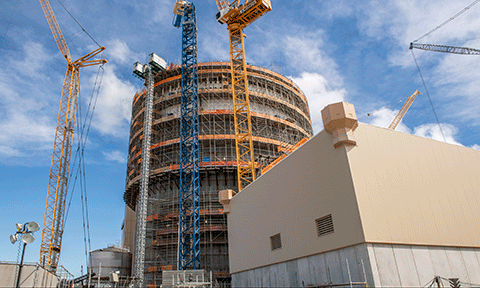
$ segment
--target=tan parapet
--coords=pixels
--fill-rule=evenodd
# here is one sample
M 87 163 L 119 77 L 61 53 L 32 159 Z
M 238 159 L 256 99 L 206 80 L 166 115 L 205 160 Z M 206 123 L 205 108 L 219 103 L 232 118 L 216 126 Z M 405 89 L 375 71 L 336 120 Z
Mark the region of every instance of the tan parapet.
M 230 211 L 230 209 L 229 205 L 230 201 L 236 193 L 235 191 L 230 189 L 225 189 L 227 190 L 223 190 L 219 191 L 219 201 L 223 206 L 223 212 L 224 214 L 228 214 Z
M 333 141 L 334 147 L 338 147 L 344 144 L 347 145 L 356 145 L 355 137 L 354 136 L 353 131 L 358 127 L 358 123 L 354 107 L 354 105 L 346 102 L 341 102 L 327 105 L 321 112 L 325 130 L 333 136 Z

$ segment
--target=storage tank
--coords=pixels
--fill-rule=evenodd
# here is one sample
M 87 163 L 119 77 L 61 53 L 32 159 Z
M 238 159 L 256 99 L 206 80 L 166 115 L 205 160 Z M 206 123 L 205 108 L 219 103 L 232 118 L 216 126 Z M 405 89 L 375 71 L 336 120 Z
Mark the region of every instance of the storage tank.
M 227 224 L 222 205 L 218 201 L 218 191 L 227 189 L 238 190 L 234 129 L 233 103 L 231 89 L 231 74 L 229 62 L 198 63 L 199 131 L 199 144 L 201 243 L 201 268 L 212 272 L 217 282 L 229 281 L 230 276 L 228 266 Z M 147 221 L 144 284 L 150 287 L 160 287 L 162 280 L 162 271 L 177 269 L 178 240 L 180 137 L 181 68 L 172 67 L 155 75 L 152 131 L 151 136 L 151 156 Z M 290 147 L 305 138 L 311 138 L 312 129 L 307 100 L 297 85 L 282 75 L 257 66 L 247 65 L 250 99 L 254 153 L 258 175 L 261 169 L 282 155 L 278 148 L 280 146 Z M 126 189 L 124 195 L 124 200 L 129 207 L 135 210 L 139 192 L 143 131 L 145 90 L 136 94 L 133 100 Z
M 116 273 L 120 276 L 131 276 L 132 255 L 129 250 L 122 248 L 112 246 L 106 248 L 98 249 L 90 252 L 90 260 L 91 270 L 95 275 L 96 280 L 100 274 L 100 278 L 109 277 L 110 272 Z

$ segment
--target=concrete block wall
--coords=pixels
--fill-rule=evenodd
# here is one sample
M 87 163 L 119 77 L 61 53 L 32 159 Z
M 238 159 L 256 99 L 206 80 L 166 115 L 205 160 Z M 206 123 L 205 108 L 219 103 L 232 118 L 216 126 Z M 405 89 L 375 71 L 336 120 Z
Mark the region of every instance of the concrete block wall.
M 432 281 L 435 276 L 439 276 L 444 279 L 453 278 L 459 278 L 460 282 L 480 285 L 480 248 L 462 248 L 386 244 L 363 243 L 363 244 L 289 261 L 232 274 L 232 287 L 298 287 L 330 283 L 335 284 L 347 284 L 353 282 L 365 282 L 370 287 L 422 287 Z M 449 286 L 447 280 L 443 280 L 445 288 Z

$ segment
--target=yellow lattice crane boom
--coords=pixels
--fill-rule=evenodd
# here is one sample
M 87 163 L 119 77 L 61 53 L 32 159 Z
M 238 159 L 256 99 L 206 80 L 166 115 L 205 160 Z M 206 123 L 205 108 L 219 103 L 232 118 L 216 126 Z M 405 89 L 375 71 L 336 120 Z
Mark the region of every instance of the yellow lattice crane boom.
M 389 129 L 395 130 L 395 129 L 400 122 L 403 118 L 410 107 L 413 103 L 417 95 L 421 94 L 417 89 L 407 100 L 404 104 L 401 109 L 391 123 L 388 128 Z
M 226 0 L 215 0 L 219 11 L 217 14 L 217 21 L 223 24 L 227 23 L 227 28 L 229 32 L 232 88 L 236 150 L 237 163 L 238 191 L 250 183 L 255 180 L 255 168 L 252 135 L 252 131 L 247 74 L 244 47 L 244 36 L 243 29 L 272 9 L 270 0 L 247 0 L 242 4 L 240 0 L 235 0 L 230 3 Z
M 103 51 L 105 47 L 99 48 L 72 62 L 69 49 L 54 15 L 53 11 L 48 0 L 39 0 L 57 45 L 60 51 L 67 61 L 67 70 L 62 89 L 58 115 L 48 187 L 44 218 L 40 251 L 40 261 L 49 271 L 56 272 L 57 267 L 60 254 L 63 231 L 66 197 L 73 137 L 74 132 L 79 88 L 79 68 L 89 66 L 103 64 L 107 62 L 105 59 L 97 60 L 91 59 Z

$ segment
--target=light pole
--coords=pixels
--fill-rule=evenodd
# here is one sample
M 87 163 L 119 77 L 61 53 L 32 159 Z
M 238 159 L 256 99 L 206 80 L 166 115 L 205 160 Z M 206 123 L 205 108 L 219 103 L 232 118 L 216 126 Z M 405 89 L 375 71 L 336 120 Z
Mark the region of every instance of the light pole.
M 20 283 L 19 284 L 20 279 L 21 271 L 23 263 L 25 250 L 26 245 L 34 242 L 35 238 L 33 234 L 35 232 L 39 230 L 40 229 L 39 225 L 35 222 L 31 221 L 33 222 L 28 222 L 22 225 L 23 224 L 16 224 L 17 230 L 17 231 L 14 235 L 10 235 L 10 240 L 12 244 L 16 243 L 20 234 L 21 241 L 24 242 L 22 252 L 21 261 L 20 261 L 18 273 L 15 287 L 18 288 Z

